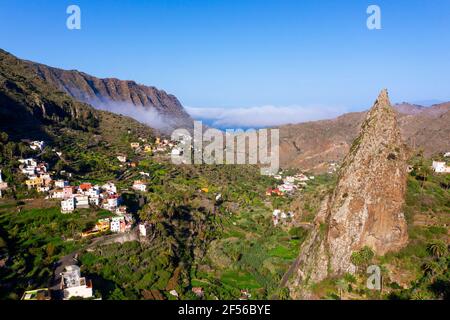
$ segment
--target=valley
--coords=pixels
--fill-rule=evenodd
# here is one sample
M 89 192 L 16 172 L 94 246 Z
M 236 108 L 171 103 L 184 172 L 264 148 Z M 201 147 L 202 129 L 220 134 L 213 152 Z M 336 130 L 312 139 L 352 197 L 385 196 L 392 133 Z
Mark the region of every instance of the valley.
M 284 167 L 275 175 L 265 177 L 255 165 L 174 165 L 169 158 L 176 145 L 164 132 L 130 117 L 98 109 L 92 99 L 132 104 L 127 107 L 161 108 L 169 116 L 184 123 L 190 119 L 175 98 L 153 88 L 142 88 L 131 82 L 100 79 L 81 73 L 60 70 L 18 59 L 6 52 L 0 51 L 0 161 L 2 192 L 0 203 L 0 298 L 16 300 L 39 295 L 56 299 L 150 300 L 325 299 L 447 299 L 449 295 L 449 274 L 450 174 L 437 172 L 436 162 L 448 164 L 448 103 L 425 108 L 408 105 L 391 108 L 387 93 L 382 93 L 370 112 L 343 115 L 337 119 L 281 127 L 280 160 Z M 383 273 L 383 287 L 374 291 L 366 286 L 366 268 L 371 265 L 378 265 Z M 99 202 L 63 210 L 63 202 L 95 191 Z M 66 266 L 67 277 L 76 274 L 83 291 L 75 292 L 58 276 Z M 129 228 L 113 235 L 112 218 L 127 214 Z M 59 190 L 57 183 L 72 190 L 71 196 L 51 197 Z M 26 184 L 32 177 L 41 178 L 45 174 L 51 175 L 49 183 Z M 104 207 L 110 196 L 121 200 L 120 206 Z M 36 162 L 31 171 L 20 162 L 29 158 Z M 40 163 L 46 172 L 36 171 Z

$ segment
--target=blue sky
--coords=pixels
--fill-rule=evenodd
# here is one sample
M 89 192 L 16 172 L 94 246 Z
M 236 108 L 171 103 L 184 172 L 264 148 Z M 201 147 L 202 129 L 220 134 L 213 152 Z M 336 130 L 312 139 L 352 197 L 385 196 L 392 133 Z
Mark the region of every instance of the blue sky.
M 211 108 L 217 108 L 230 116 L 230 109 L 260 108 L 269 118 L 280 115 L 289 120 L 295 110 L 299 109 L 298 121 L 331 116 L 347 111 L 361 110 L 370 106 L 381 88 L 388 87 L 393 101 L 450 100 L 450 0 L 371 1 L 301 0 L 252 0 L 130 1 L 0 0 L 0 47 L 20 57 L 67 69 L 76 69 L 101 77 L 116 77 L 158 87 L 176 95 L 183 104 L 200 117 L 211 113 Z M 82 15 L 82 30 L 71 30 L 66 29 L 66 7 L 72 4 L 80 5 Z M 366 8 L 372 4 L 380 5 L 382 15 L 382 30 L 368 30 L 366 26 Z M 243 117 L 243 113 L 236 112 L 236 117 Z

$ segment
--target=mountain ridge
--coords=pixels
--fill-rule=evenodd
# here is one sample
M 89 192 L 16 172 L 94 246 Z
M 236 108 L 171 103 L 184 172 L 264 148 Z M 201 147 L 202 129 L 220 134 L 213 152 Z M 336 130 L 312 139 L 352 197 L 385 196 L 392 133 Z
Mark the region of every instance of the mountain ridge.
M 367 111 L 346 113 L 333 119 L 316 121 L 280 126 L 280 160 L 283 168 L 294 167 L 315 172 L 327 172 L 330 163 L 340 162 L 349 150 L 353 141 L 357 136 Z M 427 107 L 404 103 L 393 106 L 398 115 L 401 134 L 406 143 L 414 150 L 423 149 L 426 156 L 450 150 L 450 142 L 448 138 L 450 131 L 448 124 L 450 120 L 450 102 L 446 102 Z
M 132 80 L 122 80 L 115 78 L 98 78 L 81 71 L 75 70 L 65 70 L 30 61 L 23 61 L 35 70 L 37 75 L 42 79 L 60 90 L 68 94 L 77 100 L 91 105 L 97 109 L 109 111 L 130 116 L 148 125 L 165 133 L 169 133 L 178 127 L 191 128 L 193 120 L 175 96 L 153 86 L 146 86 L 138 83 Z

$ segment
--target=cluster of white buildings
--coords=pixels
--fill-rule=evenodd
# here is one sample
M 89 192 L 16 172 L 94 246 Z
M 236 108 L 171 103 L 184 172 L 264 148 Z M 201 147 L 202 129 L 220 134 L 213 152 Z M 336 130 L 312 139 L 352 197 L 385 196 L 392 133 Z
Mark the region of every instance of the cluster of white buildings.
M 285 221 L 289 218 L 293 218 L 295 216 L 293 212 L 290 211 L 286 213 L 283 211 L 278 209 L 274 209 L 276 210 L 273 210 L 272 219 L 274 226 L 276 226 L 281 222 Z
M 338 169 L 338 164 L 335 162 L 331 162 L 330 164 L 329 162 L 328 173 L 328 174 L 332 174 L 336 172 Z
M 117 188 L 114 183 L 110 182 L 107 183 L 102 186 L 94 185 L 90 183 L 83 183 L 78 186 L 70 186 L 68 181 L 58 180 L 54 182 L 55 189 L 51 190 L 49 198 L 54 199 L 62 199 L 61 204 L 61 213 L 70 213 L 77 209 L 89 208 L 91 206 L 101 207 L 102 208 L 114 212 L 118 209 L 121 202 L 120 196 L 117 192 Z
M 19 159 L 19 169 L 27 178 L 25 183 L 29 189 L 35 188 L 39 192 L 47 192 L 50 190 L 50 186 L 52 182 L 52 176 L 47 172 L 48 168 L 48 164 L 44 162 L 39 162 L 31 157 L 26 159 Z
M 308 177 L 305 175 L 300 173 L 293 176 L 287 176 L 283 178 L 281 174 L 276 175 L 273 177 L 277 180 L 282 180 L 283 183 L 279 185 L 276 189 L 269 189 L 267 192 L 268 196 L 270 192 L 270 194 L 289 194 L 295 192 L 300 186 L 304 187 L 307 185 L 306 181 L 312 180 L 316 177 L 312 176 Z
M 130 142 L 130 148 L 137 154 L 142 153 L 168 153 L 169 155 L 180 156 L 183 152 L 183 148 L 178 144 L 184 144 L 185 141 L 176 142 L 166 139 L 162 139 L 158 137 L 155 139 L 155 143 L 151 144 L 148 142 L 146 138 L 139 137 L 137 142 Z M 122 164 L 126 164 L 128 161 L 125 155 L 120 154 L 116 157 Z M 132 166 L 133 166 L 133 163 L 128 163 Z

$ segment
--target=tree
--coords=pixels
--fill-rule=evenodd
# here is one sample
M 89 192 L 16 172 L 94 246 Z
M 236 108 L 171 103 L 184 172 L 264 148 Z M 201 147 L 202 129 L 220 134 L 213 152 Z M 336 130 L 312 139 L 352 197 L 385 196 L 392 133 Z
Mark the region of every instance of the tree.
M 368 266 L 374 256 L 374 253 L 370 247 L 366 246 L 360 250 L 352 253 L 350 260 L 351 260 L 352 264 L 353 264 L 358 267 Z
M 428 261 L 422 265 L 422 270 L 423 270 L 425 275 L 429 275 L 432 277 L 436 276 L 439 272 L 441 268 L 440 269 L 440 265 L 437 262 L 433 261 Z
M 2 144 L 6 144 L 7 143 L 9 138 L 8 134 L 4 132 L 0 132 L 0 141 Z
M 348 290 L 348 284 L 345 279 L 339 279 L 336 283 L 336 285 L 339 291 L 339 296 L 342 301 L 342 294 L 343 292 Z
M 440 258 L 446 255 L 448 251 L 447 245 L 445 243 L 438 241 L 440 242 L 435 242 L 428 245 L 427 250 L 430 254 L 437 258 Z

